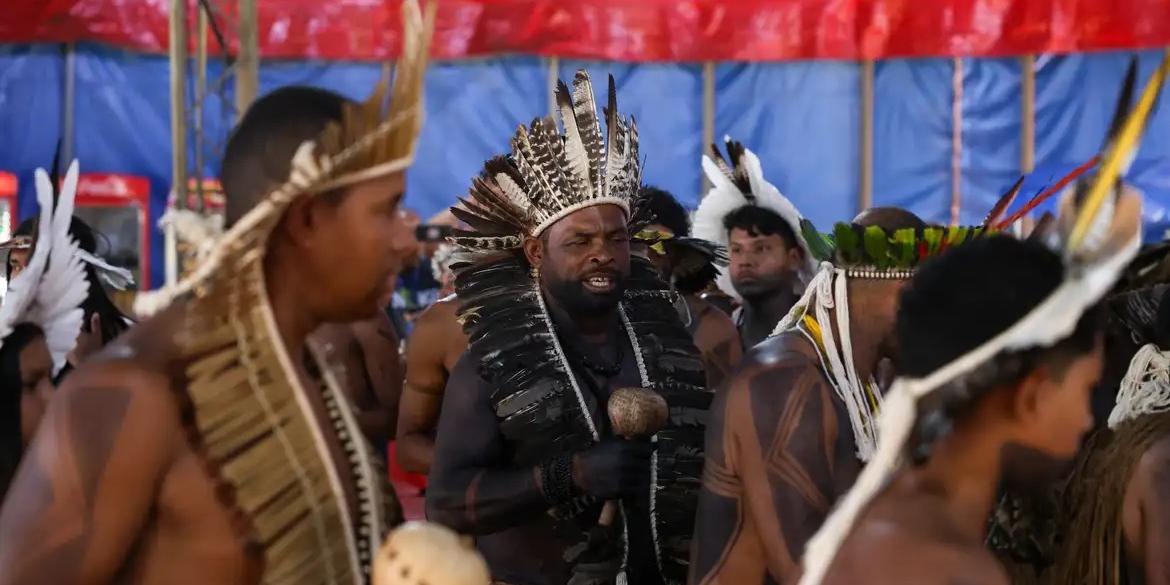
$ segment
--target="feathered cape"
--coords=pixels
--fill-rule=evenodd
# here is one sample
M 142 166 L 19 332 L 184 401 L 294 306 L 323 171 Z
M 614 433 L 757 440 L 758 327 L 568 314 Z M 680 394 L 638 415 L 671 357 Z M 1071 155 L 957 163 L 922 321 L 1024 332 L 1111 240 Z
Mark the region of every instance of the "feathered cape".
M 494 386 L 492 400 L 503 433 L 512 444 L 516 464 L 537 464 L 555 455 L 584 448 L 594 442 L 587 422 L 570 386 L 569 375 L 553 349 L 552 336 L 537 300 L 538 289 L 528 272 L 527 264 L 515 253 L 496 254 L 475 264 L 457 264 L 457 292 L 463 304 L 459 312 L 473 352 L 480 356 L 480 376 Z M 656 488 L 653 511 L 663 577 L 667 583 L 685 583 L 703 456 L 704 434 L 712 394 L 705 389 L 705 378 L 701 359 L 669 299 L 670 294 L 647 261 L 634 257 L 624 305 L 655 389 L 667 400 L 671 415 L 667 426 L 658 435 Z M 572 521 L 586 508 L 580 501 L 556 511 L 561 525 L 557 532 L 575 530 L 583 543 L 589 536 Z

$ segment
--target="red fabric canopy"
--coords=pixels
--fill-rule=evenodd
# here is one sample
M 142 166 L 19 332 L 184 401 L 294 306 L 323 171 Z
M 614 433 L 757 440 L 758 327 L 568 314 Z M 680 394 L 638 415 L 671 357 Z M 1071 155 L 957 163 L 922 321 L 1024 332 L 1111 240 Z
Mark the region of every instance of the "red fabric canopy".
M 434 55 L 438 58 L 459 58 L 511 52 L 570 58 L 654 61 L 841 59 L 929 56 L 992 56 L 1170 46 L 1170 0 L 440 0 Z M 394 56 L 398 49 L 398 0 L 258 0 L 261 57 L 375 60 Z M 168 0 L 32 0 L 10 3 L 0 24 L 0 43 L 99 41 L 144 51 L 166 51 Z M 212 0 L 212 5 L 236 5 L 236 1 Z

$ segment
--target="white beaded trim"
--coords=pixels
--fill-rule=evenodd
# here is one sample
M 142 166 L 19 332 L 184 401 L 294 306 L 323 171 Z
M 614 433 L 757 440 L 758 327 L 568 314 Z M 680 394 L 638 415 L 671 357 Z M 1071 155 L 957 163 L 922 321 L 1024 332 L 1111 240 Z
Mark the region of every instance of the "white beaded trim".
M 845 269 L 846 276 L 850 278 L 892 280 L 903 280 L 912 278 L 914 274 L 914 269 L 882 269 L 871 266 L 863 267 L 850 267 Z
M 543 320 L 548 328 L 554 349 L 569 380 L 582 413 L 593 437 L 594 441 L 599 441 L 600 437 L 596 424 L 589 412 L 584 396 L 557 336 L 555 328 L 538 283 L 538 278 L 534 278 L 534 289 Z M 619 304 L 619 314 L 632 346 L 643 387 L 650 387 L 650 381 L 640 346 L 623 306 Z M 657 478 L 656 470 L 657 462 L 656 456 L 652 455 L 651 464 L 650 523 L 656 558 L 661 573 L 660 547 L 658 541 L 656 524 L 655 505 Z M 628 583 L 627 569 L 629 549 L 628 524 L 623 505 L 623 556 L 622 567 L 616 580 L 619 585 Z M 657 434 L 651 440 L 657 443 Z

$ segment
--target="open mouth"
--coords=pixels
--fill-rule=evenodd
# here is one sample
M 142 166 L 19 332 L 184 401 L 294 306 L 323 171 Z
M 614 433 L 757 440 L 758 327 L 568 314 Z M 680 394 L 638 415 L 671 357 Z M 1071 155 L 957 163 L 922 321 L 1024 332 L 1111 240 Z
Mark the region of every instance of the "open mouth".
M 616 288 L 617 282 L 616 275 L 609 273 L 598 273 L 586 277 L 583 281 L 585 288 L 591 292 L 601 294 L 612 292 Z

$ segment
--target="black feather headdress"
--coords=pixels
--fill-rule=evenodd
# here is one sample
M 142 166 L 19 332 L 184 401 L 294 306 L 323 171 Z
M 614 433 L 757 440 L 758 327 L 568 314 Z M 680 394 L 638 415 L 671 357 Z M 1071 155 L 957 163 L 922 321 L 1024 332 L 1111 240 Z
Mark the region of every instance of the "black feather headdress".
M 614 80 L 610 75 L 608 103 L 604 109 L 605 134 L 597 114 L 592 84 L 588 72 L 577 71 L 572 88 L 559 81 L 556 92 L 557 113 L 563 127 L 563 134 L 551 117 L 535 119 L 530 125 L 518 128 L 511 142 L 511 154 L 488 160 L 466 197 L 451 211 L 470 228 L 456 231 L 452 240 L 463 247 L 486 251 L 518 248 L 524 237 L 537 236 L 554 223 L 576 210 L 596 205 L 609 204 L 620 206 L 630 218 L 638 208 L 637 198 L 641 184 L 641 163 L 639 159 L 637 129 L 632 117 L 627 121 L 618 114 Z

